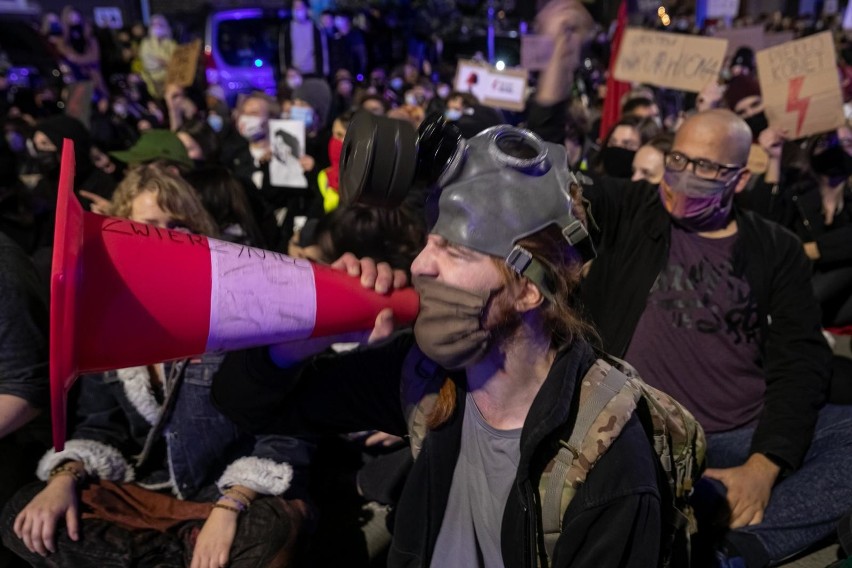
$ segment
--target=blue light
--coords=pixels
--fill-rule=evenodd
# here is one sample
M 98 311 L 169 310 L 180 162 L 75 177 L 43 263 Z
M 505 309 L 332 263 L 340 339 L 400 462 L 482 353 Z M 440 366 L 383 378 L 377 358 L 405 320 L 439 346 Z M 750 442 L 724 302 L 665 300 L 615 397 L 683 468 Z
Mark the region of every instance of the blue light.
M 263 61 L 260 59 L 256 59 L 254 62 L 255 67 L 259 68 L 263 66 Z

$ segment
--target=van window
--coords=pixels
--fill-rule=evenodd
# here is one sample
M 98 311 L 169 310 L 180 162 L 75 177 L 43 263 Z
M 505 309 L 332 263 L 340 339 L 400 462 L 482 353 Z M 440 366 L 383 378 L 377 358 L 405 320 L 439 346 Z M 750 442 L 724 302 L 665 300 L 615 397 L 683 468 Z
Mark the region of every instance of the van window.
M 274 18 L 248 18 L 219 21 L 217 28 L 217 42 L 218 52 L 227 65 L 234 67 L 249 67 L 262 68 L 269 67 L 272 63 L 273 57 L 277 57 L 278 38 L 280 26 L 280 21 Z

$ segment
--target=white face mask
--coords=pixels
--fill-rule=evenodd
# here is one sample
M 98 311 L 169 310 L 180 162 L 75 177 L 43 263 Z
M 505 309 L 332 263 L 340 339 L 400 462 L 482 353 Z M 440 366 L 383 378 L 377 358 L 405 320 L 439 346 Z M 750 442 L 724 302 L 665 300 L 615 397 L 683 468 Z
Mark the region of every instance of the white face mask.
M 238 130 L 242 136 L 251 142 L 255 142 L 265 138 L 267 134 L 266 129 L 266 121 L 260 117 L 248 115 L 243 115 L 239 117 L 238 124 Z

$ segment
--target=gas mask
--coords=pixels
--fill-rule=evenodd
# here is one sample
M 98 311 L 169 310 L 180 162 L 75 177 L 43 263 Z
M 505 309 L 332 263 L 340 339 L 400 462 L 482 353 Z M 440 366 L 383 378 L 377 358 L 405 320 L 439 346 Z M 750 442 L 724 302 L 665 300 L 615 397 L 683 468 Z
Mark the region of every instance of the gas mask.
M 541 263 L 516 242 L 554 224 L 558 227 L 566 241 L 587 261 L 595 256 L 585 225 L 574 217 L 570 188 L 578 182 L 566 166 L 566 153 L 562 146 L 545 142 L 530 131 L 505 125 L 493 127 L 465 141 L 456 127 L 437 114 L 426 119 L 417 134 L 409 123 L 360 112 L 354 116 L 347 132 L 341 157 L 341 198 L 344 203 L 358 202 L 394 206 L 401 203 L 416 180 L 429 188 L 426 206 L 427 220 L 432 232 L 453 243 L 502 259 L 516 272 L 534 282 L 546 297 L 551 296 L 550 277 Z

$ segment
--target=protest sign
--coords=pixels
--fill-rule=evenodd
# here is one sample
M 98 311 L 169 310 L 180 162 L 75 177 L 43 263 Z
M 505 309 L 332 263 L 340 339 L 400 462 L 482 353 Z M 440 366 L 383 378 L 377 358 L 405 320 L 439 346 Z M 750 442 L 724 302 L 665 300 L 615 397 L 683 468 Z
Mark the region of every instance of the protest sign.
M 515 111 L 522 111 L 525 106 L 528 71 L 524 69 L 507 69 L 500 71 L 489 65 L 470 60 L 459 60 L 453 87 L 460 92 L 472 93 L 483 105 Z
M 198 62 L 201 50 L 201 40 L 197 39 L 189 43 L 177 46 L 170 60 L 167 71 L 167 83 L 175 83 L 183 87 L 188 87 L 192 85 L 195 79 Z
M 712 81 L 716 81 L 722 66 L 727 46 L 728 40 L 679 34 L 646 31 L 629 27 L 625 32 L 614 71 L 615 78 L 620 81 L 646 83 L 667 88 L 696 92 Z
M 706 0 L 706 17 L 711 18 L 733 18 L 738 17 L 740 5 L 739 0 Z
M 825 32 L 757 52 L 757 69 L 767 119 L 772 126 L 787 130 L 792 140 L 835 129 L 844 123 L 843 102 L 836 64 L 834 43 L 830 32 Z
M 529 71 L 538 71 L 546 68 L 553 54 L 555 46 L 553 40 L 549 36 L 541 35 L 523 35 L 521 38 L 521 66 Z
M 269 120 L 269 136 L 272 157 L 269 164 L 270 178 L 270 185 L 277 187 L 290 187 L 305 188 L 308 184 L 300 160 L 305 150 L 305 124 L 302 120 L 281 119 Z

